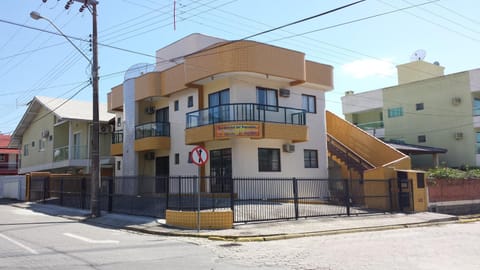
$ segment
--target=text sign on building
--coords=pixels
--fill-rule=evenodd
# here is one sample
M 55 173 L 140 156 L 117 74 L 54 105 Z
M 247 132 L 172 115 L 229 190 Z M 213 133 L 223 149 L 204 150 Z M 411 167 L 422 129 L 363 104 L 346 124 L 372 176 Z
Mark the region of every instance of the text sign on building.
M 190 153 L 190 158 L 192 162 L 198 166 L 202 166 L 205 165 L 208 160 L 208 152 L 204 147 L 200 146 L 196 146 Z
M 215 138 L 230 137 L 256 137 L 260 136 L 260 125 L 258 124 L 219 124 L 215 126 Z

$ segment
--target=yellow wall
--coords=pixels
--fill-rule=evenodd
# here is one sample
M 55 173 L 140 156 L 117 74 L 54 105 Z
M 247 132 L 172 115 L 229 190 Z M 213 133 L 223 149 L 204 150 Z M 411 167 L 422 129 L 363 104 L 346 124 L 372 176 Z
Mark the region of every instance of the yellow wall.
M 42 138 L 41 134 L 43 130 L 49 130 L 50 135 L 54 136 L 53 131 L 54 115 L 47 110 L 42 106 L 39 112 L 29 127 L 25 131 L 22 138 L 21 155 L 21 167 L 24 168 L 31 166 L 48 163 L 52 161 L 53 155 L 53 141 L 50 141 L 49 138 Z M 41 139 L 45 139 L 45 147 L 44 151 L 40 151 L 39 146 L 39 140 L 43 140 Z M 24 156 L 24 146 L 28 144 L 28 156 Z
M 231 229 L 233 226 L 233 215 L 232 211 L 217 211 L 215 212 L 200 212 L 200 229 Z M 166 223 L 169 225 L 183 228 L 194 229 L 198 228 L 197 221 L 197 212 L 189 211 L 178 211 L 166 210 Z
M 311 61 L 306 61 L 304 53 L 299 52 L 252 41 L 238 41 L 210 50 L 202 51 L 186 57 L 184 62 L 161 72 L 153 72 L 145 74 L 135 79 L 136 88 L 140 89 L 136 93 L 136 100 L 141 100 L 148 97 L 167 96 L 193 86 L 201 80 L 229 72 L 249 72 L 289 79 L 291 85 L 306 83 L 311 87 L 323 90 L 331 90 L 333 86 L 333 67 Z M 121 111 L 123 106 L 123 85 L 113 87 L 108 96 L 108 111 Z
M 123 84 L 112 88 L 110 93 L 107 94 L 108 100 L 107 98 L 108 106 L 108 111 L 111 112 L 116 110 L 120 110 L 121 111 L 123 107 Z
M 327 110 L 326 115 L 327 133 L 334 137 L 345 145 L 358 155 L 377 167 L 396 161 L 405 157 L 404 154 L 391 147 L 345 120 L 342 119 Z
M 404 84 L 408 83 L 427 79 L 437 77 L 444 75 L 444 67 L 423 61 L 414 61 L 408 63 L 397 66 L 398 74 L 398 84 Z

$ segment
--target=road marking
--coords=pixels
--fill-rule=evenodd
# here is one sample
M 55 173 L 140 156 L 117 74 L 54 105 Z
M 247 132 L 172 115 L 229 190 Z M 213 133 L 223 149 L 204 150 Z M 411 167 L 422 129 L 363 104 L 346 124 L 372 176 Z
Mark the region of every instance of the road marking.
M 5 235 L 0 233 L 0 237 L 1 237 L 22 248 L 33 254 L 37 254 L 39 253 L 35 250 L 15 240 Z
M 83 241 L 88 243 L 99 244 L 119 244 L 119 241 L 115 240 L 95 240 L 91 239 L 81 236 L 70 233 L 64 233 L 64 235 L 75 239 Z

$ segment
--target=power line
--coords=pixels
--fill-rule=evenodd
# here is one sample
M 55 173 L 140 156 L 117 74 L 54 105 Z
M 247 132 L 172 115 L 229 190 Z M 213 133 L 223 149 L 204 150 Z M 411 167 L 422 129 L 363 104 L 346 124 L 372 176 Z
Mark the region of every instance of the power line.
M 47 33 L 59 36 L 62 36 L 59 33 L 43 29 L 14 22 L 2 19 L 0 19 L 0 22 L 9 24 L 21 27 L 30 29 Z M 115 46 L 107 44 L 99 43 L 97 44 L 100 46 L 107 47 L 109 48 L 118 50 L 130 53 L 144 56 L 152 58 L 157 58 L 153 55 L 144 53 Z M 65 35 L 69 38 L 75 40 L 82 41 L 90 44 L 90 40 L 69 35 Z
M 480 40 L 471 36 L 458 31 L 452 29 L 446 26 L 436 22 L 429 20 L 425 18 L 412 13 L 407 11 L 404 11 L 408 14 L 419 19 L 434 25 L 439 27 L 450 32 L 455 33 L 459 35 L 472 40 L 473 41 L 480 42 Z M 376 0 L 378 1 L 395 8 L 396 7 L 392 5 L 381 0 Z M 431 1 L 434 2 L 440 1 L 438 0 L 436 1 Z

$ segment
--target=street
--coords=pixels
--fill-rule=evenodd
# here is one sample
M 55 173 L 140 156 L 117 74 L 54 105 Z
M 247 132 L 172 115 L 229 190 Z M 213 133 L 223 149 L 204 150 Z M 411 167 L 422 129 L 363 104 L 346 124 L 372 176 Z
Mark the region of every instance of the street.
M 0 205 L 0 269 L 126 269 L 175 269 L 249 269 L 245 267 L 225 264 L 223 260 L 218 260 L 211 250 L 187 239 L 162 237 L 135 233 L 94 226 L 62 218 L 34 212 L 30 210 L 17 208 L 6 205 Z
M 394 230 L 336 235 L 263 242 L 228 242 L 214 241 L 198 238 L 181 238 L 142 234 L 90 225 L 72 220 L 5 205 L 0 205 L 0 269 L 173 269 L 370 269 L 480 269 L 480 223 L 455 224 Z

